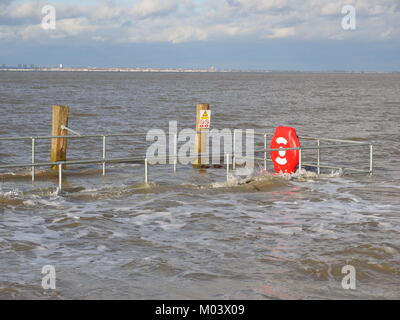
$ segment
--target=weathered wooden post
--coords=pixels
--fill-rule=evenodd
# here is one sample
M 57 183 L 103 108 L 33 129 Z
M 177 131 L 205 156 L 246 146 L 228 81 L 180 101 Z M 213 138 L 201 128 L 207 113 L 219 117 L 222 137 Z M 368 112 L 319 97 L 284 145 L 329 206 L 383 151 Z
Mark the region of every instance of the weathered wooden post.
M 205 110 L 210 110 L 209 104 L 203 103 L 196 105 L 196 125 L 195 144 L 194 151 L 198 156 L 193 160 L 195 161 L 191 164 L 195 167 L 200 167 L 204 164 L 203 157 L 201 154 L 206 152 L 207 148 L 207 144 L 208 130 L 210 126 L 210 112 L 204 113 Z
M 68 116 L 69 110 L 68 106 L 52 105 L 52 136 L 67 136 L 67 130 L 63 129 L 62 130 L 62 126 L 68 127 Z M 64 161 L 66 160 L 67 146 L 67 139 L 63 138 L 53 138 L 51 141 L 51 155 L 50 160 L 51 162 Z M 57 170 L 57 164 L 51 167 L 53 170 Z

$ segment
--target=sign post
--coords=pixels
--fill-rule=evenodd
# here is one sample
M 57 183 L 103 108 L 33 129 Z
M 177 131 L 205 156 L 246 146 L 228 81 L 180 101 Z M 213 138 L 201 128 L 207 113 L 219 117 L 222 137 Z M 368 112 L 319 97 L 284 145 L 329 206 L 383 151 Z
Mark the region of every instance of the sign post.
M 207 149 L 207 144 L 208 132 L 210 127 L 211 121 L 211 112 L 209 104 L 204 103 L 202 104 L 196 104 L 196 124 L 195 145 L 194 150 L 197 155 L 192 165 L 195 167 L 200 167 L 205 164 L 204 154 Z

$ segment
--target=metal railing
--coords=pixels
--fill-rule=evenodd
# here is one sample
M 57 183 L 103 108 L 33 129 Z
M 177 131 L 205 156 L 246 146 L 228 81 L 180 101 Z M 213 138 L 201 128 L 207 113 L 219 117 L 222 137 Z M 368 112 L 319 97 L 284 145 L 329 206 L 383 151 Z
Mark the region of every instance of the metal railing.
M 264 133 L 254 133 L 256 134 L 264 136 L 264 169 L 266 170 L 267 153 L 273 151 L 278 151 L 299 150 L 299 165 L 298 167 L 301 172 L 302 166 L 306 166 L 313 167 L 317 168 L 317 173 L 319 176 L 321 172 L 321 168 L 333 169 L 340 170 L 344 173 L 348 174 L 363 173 L 368 173 L 369 175 L 373 175 L 373 145 L 369 142 L 365 142 L 350 140 L 339 139 L 325 138 L 320 138 L 305 136 L 299 136 L 299 140 L 311 140 L 316 142 L 316 146 L 303 146 L 296 148 L 285 148 L 273 149 L 267 148 L 267 136 L 273 136 L 272 134 Z M 320 160 L 321 158 L 321 150 L 326 149 L 362 147 L 367 147 L 365 146 L 369 147 L 369 170 L 364 170 L 360 169 L 341 166 L 326 165 L 322 165 Z M 317 150 L 317 156 L 316 163 L 302 163 L 302 150 Z M 338 142 L 342 144 L 337 144 L 321 146 L 321 141 L 330 142 Z
M 33 136 L 11 137 L 0 137 L 0 141 L 30 140 L 31 140 L 31 164 L 28 166 L 32 168 L 32 181 L 36 180 L 35 179 L 35 167 L 38 166 L 35 161 L 36 153 L 36 140 L 61 139 L 74 139 L 97 138 L 102 138 L 102 159 L 97 162 L 102 164 L 102 172 L 104 177 L 106 173 L 106 165 L 109 161 L 106 160 L 106 141 L 107 137 L 123 137 L 136 136 L 140 136 L 143 134 L 131 133 L 124 133 L 126 134 L 88 135 L 62 136 Z M 28 167 L 26 164 L 15 164 L 13 165 L 0 165 L 0 169 L 3 168 L 9 168 Z M 64 161 L 63 165 L 64 164 L 78 164 L 77 161 Z M 38 165 L 41 166 L 46 166 L 50 164 L 46 162 L 46 163 Z M 58 162 L 51 162 L 50 165 L 58 165 Z M 93 161 L 90 159 L 86 160 L 81 161 Z M 84 163 L 94 163 L 92 162 L 81 162 Z
M 143 133 L 120 133 L 118 134 L 100 134 L 86 135 L 64 136 L 34 136 L 12 137 L 0 137 L 0 141 L 25 140 L 31 140 L 31 163 L 13 164 L 0 165 L 0 169 L 13 168 L 31 167 L 31 171 L 32 181 L 35 181 L 35 168 L 46 166 L 58 166 L 59 186 L 59 191 L 62 191 L 62 169 L 64 165 L 89 164 L 102 164 L 102 175 L 106 176 L 106 164 L 111 163 L 127 163 L 135 161 L 144 161 L 144 182 L 148 184 L 148 161 L 153 158 L 141 157 L 132 157 L 107 159 L 107 151 L 106 146 L 107 138 L 112 137 L 124 137 L 143 136 Z M 328 169 L 341 170 L 346 174 L 369 173 L 369 175 L 373 175 L 373 145 L 368 142 L 363 142 L 351 140 L 324 138 L 319 138 L 304 136 L 298 136 L 302 140 L 310 140 L 316 142 L 316 146 L 303 146 L 292 148 L 278 148 L 272 149 L 267 147 L 268 141 L 266 138 L 273 135 L 265 132 L 261 133 L 255 132 L 255 135 L 262 135 L 264 139 L 264 148 L 259 152 L 263 152 L 263 157 L 255 157 L 244 156 L 237 154 L 236 149 L 235 130 L 233 130 L 233 150 L 232 154 L 228 153 L 218 155 L 223 156 L 227 171 L 226 174 L 228 180 L 231 164 L 234 171 L 236 165 L 237 159 L 249 159 L 263 161 L 264 170 L 267 170 L 267 161 L 271 161 L 268 157 L 268 153 L 272 151 L 282 151 L 299 150 L 299 159 L 298 172 L 301 173 L 303 166 L 314 167 L 317 169 L 317 174 L 321 175 L 321 169 Z M 102 159 L 93 159 L 71 160 L 52 162 L 36 162 L 36 141 L 44 139 L 84 139 L 87 138 L 101 138 L 102 142 Z M 341 166 L 337 166 L 321 163 L 321 150 L 330 149 L 337 149 L 357 147 L 364 147 L 369 145 L 369 170 Z M 303 150 L 317 150 L 317 156 L 316 163 L 303 163 Z M 177 172 L 178 156 L 178 143 L 177 134 L 174 134 L 173 143 L 173 171 Z M 197 153 L 189 159 L 196 159 L 210 156 L 210 153 Z M 331 143 L 339 143 L 341 144 L 321 145 L 323 141 Z M 201 133 L 207 133 L 202 130 Z

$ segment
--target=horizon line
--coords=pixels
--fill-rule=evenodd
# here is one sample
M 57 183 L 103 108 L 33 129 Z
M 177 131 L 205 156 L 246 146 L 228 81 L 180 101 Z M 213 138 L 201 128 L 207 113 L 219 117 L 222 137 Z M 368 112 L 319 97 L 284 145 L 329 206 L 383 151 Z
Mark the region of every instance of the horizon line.
M 205 73 L 230 73 L 239 72 L 280 73 L 359 73 L 399 73 L 400 70 L 387 71 L 373 70 L 345 70 L 337 69 L 315 70 L 278 69 L 245 69 L 223 68 L 219 69 L 214 67 L 204 68 L 170 67 L 66 67 L 62 66 L 58 67 L 20 67 L 4 66 L 0 66 L 0 71 L 27 72 L 72 72 L 138 72 L 159 73 L 163 72 L 168 73 L 179 73 L 190 72 L 194 73 L 198 72 Z

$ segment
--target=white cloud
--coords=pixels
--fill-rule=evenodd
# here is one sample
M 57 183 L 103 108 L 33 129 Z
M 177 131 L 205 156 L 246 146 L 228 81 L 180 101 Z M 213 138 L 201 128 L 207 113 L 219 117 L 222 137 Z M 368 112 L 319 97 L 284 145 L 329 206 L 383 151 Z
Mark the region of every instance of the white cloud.
M 137 3 L 131 8 L 131 13 L 137 18 L 146 18 L 154 16 L 164 16 L 169 14 L 177 10 L 180 2 L 182 2 L 178 0 L 141 0 Z
M 341 12 L 341 8 L 344 6 L 338 1 L 336 2 L 332 2 L 328 3 L 321 8 L 321 14 L 324 15 L 337 15 Z
M 287 38 L 324 40 L 325 39 L 362 39 L 367 40 L 396 39 L 400 37 L 399 25 L 400 17 L 400 6 L 398 0 L 303 0 L 181 0 L 138 0 L 130 4 L 122 0 L 108 1 L 99 0 L 96 4 L 67 4 L 55 3 L 57 14 L 57 29 L 45 31 L 40 28 L 41 16 L 41 7 L 48 3 L 33 1 L 19 2 L 5 1 L 0 2 L 0 39 L 28 40 L 33 41 L 48 39 L 80 39 L 88 41 L 121 42 L 170 42 L 175 43 L 206 40 Z M 351 4 L 355 6 L 357 15 L 357 29 L 351 32 L 341 29 L 341 9 L 344 4 Z
M 40 16 L 40 11 L 37 10 L 37 6 L 35 3 L 31 2 L 27 2 L 15 7 L 14 6 L 12 10 L 9 10 L 9 16 L 13 18 L 23 18 L 36 17 Z
M 277 28 L 272 30 L 272 32 L 271 36 L 267 36 L 267 38 L 284 38 L 293 36 L 297 33 L 296 32 L 295 28 L 290 27 L 288 28 Z

